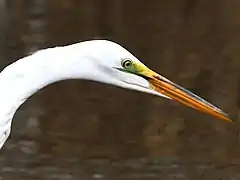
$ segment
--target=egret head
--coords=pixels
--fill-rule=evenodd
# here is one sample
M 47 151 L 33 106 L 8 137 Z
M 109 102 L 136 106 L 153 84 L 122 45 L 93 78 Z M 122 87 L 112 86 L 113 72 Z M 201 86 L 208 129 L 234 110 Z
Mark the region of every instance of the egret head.
M 196 95 L 182 87 L 176 84 L 159 74 L 150 69 L 124 48 L 117 44 L 113 42 L 102 40 L 98 40 L 93 42 L 89 40 L 89 44 L 91 44 L 91 49 L 94 49 L 93 53 L 88 57 L 94 62 L 94 68 L 97 72 L 94 80 L 100 81 L 106 83 L 118 86 L 125 88 L 152 94 L 166 98 L 175 100 L 185 105 L 195 109 L 206 113 L 216 117 L 223 120 L 232 122 L 226 114 L 218 108 Z

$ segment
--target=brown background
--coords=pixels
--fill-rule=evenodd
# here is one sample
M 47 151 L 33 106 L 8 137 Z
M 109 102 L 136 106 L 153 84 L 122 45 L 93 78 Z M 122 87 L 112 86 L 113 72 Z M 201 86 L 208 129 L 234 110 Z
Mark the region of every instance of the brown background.
M 0 157 L 0 178 L 13 180 L 50 179 L 61 179 L 65 180 L 78 179 L 142 179 L 146 180 L 165 179 L 240 179 L 239 109 L 240 103 L 239 89 L 240 43 L 240 0 L 153 0 L 149 1 L 101 0 L 0 0 L 0 64 L 2 68 L 21 57 L 42 48 L 68 44 L 91 39 L 108 39 L 119 43 L 129 50 L 150 67 L 175 82 L 191 90 L 217 105 L 232 116 L 237 125 L 231 125 L 164 99 L 107 85 L 94 82 L 81 81 L 65 81 L 51 85 L 40 91 L 28 100 L 17 112 L 13 124 L 13 131 L 2 151 Z

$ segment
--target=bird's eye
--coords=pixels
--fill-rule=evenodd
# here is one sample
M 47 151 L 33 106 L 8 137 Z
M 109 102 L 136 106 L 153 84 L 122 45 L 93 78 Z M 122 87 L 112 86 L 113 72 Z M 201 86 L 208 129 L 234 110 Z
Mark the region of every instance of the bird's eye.
M 123 68 L 126 68 L 127 69 L 131 67 L 132 65 L 132 61 L 129 59 L 125 59 L 127 60 L 123 60 L 122 63 Z

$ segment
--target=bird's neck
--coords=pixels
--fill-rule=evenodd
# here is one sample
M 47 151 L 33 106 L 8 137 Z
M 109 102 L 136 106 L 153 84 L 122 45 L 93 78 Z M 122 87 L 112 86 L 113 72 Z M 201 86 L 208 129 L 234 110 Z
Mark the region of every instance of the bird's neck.
M 82 52 L 75 53 L 71 48 L 67 49 L 66 47 L 59 47 L 57 48 L 49 49 L 38 52 L 32 55 L 22 59 L 10 65 L 3 70 L 0 74 L 0 128 L 4 123 L 6 124 L 11 120 L 14 114 L 21 104 L 28 98 L 37 91 L 46 86 L 50 84 L 61 80 L 75 78 L 73 77 L 83 78 L 88 74 L 86 65 L 92 63 L 85 63 L 84 57 L 81 57 Z M 82 64 L 82 66 L 79 66 L 79 60 Z M 64 48 L 62 50 L 59 48 Z

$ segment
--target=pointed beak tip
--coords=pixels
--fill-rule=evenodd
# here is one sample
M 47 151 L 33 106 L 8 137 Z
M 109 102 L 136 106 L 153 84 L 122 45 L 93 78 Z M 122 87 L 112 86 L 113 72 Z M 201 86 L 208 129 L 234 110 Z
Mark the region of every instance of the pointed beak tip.
M 150 82 L 152 86 L 153 86 L 155 91 L 157 91 L 162 94 L 185 105 L 197 110 L 204 112 L 217 118 L 232 123 L 230 124 L 235 124 L 235 123 L 229 116 L 219 109 L 210 103 L 206 101 L 200 97 L 196 95 L 182 87 L 170 81 L 164 77 L 156 73 L 152 72 L 149 77 L 150 77 Z
M 225 121 L 232 124 L 236 124 L 235 123 L 231 117 L 227 114 L 220 110 L 220 113 L 218 114 L 213 114 L 213 116 L 214 116 L 218 119 Z
M 237 124 L 233 121 L 233 120 L 228 117 L 226 120 L 228 122 L 232 124 L 233 125 Z

